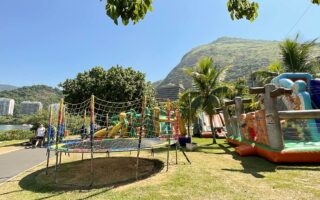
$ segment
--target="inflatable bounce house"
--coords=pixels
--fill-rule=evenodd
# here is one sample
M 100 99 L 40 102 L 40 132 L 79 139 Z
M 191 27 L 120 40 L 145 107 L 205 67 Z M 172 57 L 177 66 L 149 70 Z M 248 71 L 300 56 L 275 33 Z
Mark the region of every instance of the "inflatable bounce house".
M 226 133 L 225 128 L 224 118 L 223 114 L 219 112 L 213 116 L 212 122 L 217 139 L 218 138 L 224 138 L 226 137 Z M 204 138 L 212 138 L 212 133 L 210 125 L 210 120 L 209 115 L 205 114 L 207 113 L 202 112 L 200 115 L 200 119 L 202 120 L 199 120 L 201 124 L 202 130 L 201 137 Z
M 237 145 L 236 152 L 242 156 L 251 155 L 258 155 L 274 162 L 320 162 L 320 80 L 313 79 L 312 75 L 305 73 L 285 73 L 276 77 L 268 84 L 263 87 L 250 88 L 250 94 L 257 94 L 260 107 L 260 109 L 253 112 L 244 113 L 244 103 L 251 103 L 251 99 L 244 99 L 237 97 L 233 100 L 225 102 L 225 106 L 223 108 L 223 112 L 227 130 L 227 142 Z M 230 109 L 234 108 L 234 115 L 230 115 Z

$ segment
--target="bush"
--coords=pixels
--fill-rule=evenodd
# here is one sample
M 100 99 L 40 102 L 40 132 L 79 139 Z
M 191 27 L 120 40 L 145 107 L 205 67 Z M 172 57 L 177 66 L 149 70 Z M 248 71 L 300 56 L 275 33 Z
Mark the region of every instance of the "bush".
M 13 140 L 19 140 L 28 139 L 34 136 L 34 133 L 32 131 L 26 130 L 8 130 L 4 131 L 0 131 L 0 141 Z

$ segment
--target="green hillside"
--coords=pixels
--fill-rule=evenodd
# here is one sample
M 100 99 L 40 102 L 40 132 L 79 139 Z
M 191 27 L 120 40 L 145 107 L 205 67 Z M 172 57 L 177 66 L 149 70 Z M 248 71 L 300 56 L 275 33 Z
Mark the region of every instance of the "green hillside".
M 170 83 L 178 84 L 180 80 L 186 88 L 191 88 L 191 79 L 186 76 L 183 70 L 183 68 L 195 66 L 194 65 L 200 57 L 207 56 L 211 56 L 218 65 L 223 66 L 231 66 L 226 72 L 224 77 L 226 81 L 231 81 L 243 76 L 248 77 L 251 71 L 255 71 L 268 66 L 272 62 L 280 58 L 279 55 L 279 41 L 250 40 L 245 39 L 222 37 L 211 43 L 194 48 L 191 51 L 184 55 L 181 61 L 167 76 L 158 87 L 162 87 Z M 317 46 L 314 51 L 315 56 L 320 56 L 320 46 Z
M 62 93 L 59 89 L 50 87 L 45 85 L 36 85 L 32 86 L 22 87 L 14 90 L 8 91 L 4 91 L 0 92 L 0 97 L 10 98 L 15 100 L 15 113 L 19 113 L 20 105 L 21 101 L 37 101 L 42 102 L 44 110 L 45 109 L 49 106 L 47 105 L 54 103 L 58 103 L 61 97 L 62 97 Z
M 0 84 L 0 92 L 3 91 L 7 90 L 8 91 L 13 90 L 18 88 L 15 86 L 4 84 Z

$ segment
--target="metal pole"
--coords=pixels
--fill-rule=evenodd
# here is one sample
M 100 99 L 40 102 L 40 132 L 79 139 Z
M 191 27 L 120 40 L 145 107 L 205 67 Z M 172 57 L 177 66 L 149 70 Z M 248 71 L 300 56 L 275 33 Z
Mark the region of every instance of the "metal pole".
M 52 105 L 50 105 L 49 118 L 48 130 L 47 137 L 47 158 L 46 171 L 46 175 L 48 175 L 48 171 L 50 156 L 50 145 L 51 141 L 50 140 L 50 135 L 52 131 Z
M 181 151 L 188 162 L 190 165 L 191 163 L 191 161 L 190 161 L 182 147 L 181 147 L 179 143 L 178 144 L 179 146 L 178 147 Z
M 50 156 L 50 151 L 48 148 L 47 153 L 47 158 L 46 171 L 46 175 L 48 175 L 48 171 Z
M 169 165 L 169 157 L 170 149 L 171 145 L 170 147 L 171 143 L 170 145 L 170 136 L 168 133 L 167 138 L 168 142 L 167 155 L 167 167 L 166 171 L 168 171 Z
M 176 155 L 176 164 L 178 164 L 178 143 L 177 145 L 178 141 L 177 141 L 175 146 L 177 147 L 175 149 L 176 153 L 175 151 Z
M 138 181 L 139 171 L 139 158 L 140 154 L 141 142 L 142 128 L 142 127 L 141 125 L 139 136 L 138 146 L 137 157 L 137 161 L 136 174 L 136 178 Z
M 59 161 L 59 168 L 61 164 L 62 152 L 60 152 Z
M 84 110 L 83 122 L 82 127 L 83 129 L 81 134 L 82 134 L 81 138 L 83 141 L 86 137 L 86 110 Z
M 91 95 L 91 105 L 90 103 L 91 110 L 90 127 L 90 139 L 91 155 L 90 170 L 91 174 L 90 172 L 91 177 L 91 181 L 89 186 L 92 187 L 93 183 L 94 176 L 93 167 L 93 142 L 94 126 L 94 95 Z
M 108 129 L 109 125 L 109 116 L 107 112 L 106 117 L 106 137 L 108 137 L 108 132 L 109 130 L 108 131 L 109 127 Z
M 57 172 L 58 158 L 58 152 L 54 153 L 56 154 L 56 158 L 55 167 L 55 182 L 57 185 Z
M 91 169 L 91 182 L 89 186 L 92 187 L 93 185 L 94 178 L 93 165 L 93 151 L 91 151 L 91 159 L 90 163 Z
M 62 117 L 64 106 L 64 99 L 62 98 L 60 102 L 60 105 L 58 119 L 58 131 L 56 135 L 55 148 L 56 159 L 55 168 L 55 183 L 57 183 L 57 173 L 58 157 L 59 157 L 58 150 L 59 134 L 60 136 L 63 127 L 62 126 Z
M 138 143 L 137 159 L 136 166 L 136 178 L 138 181 L 139 171 L 139 158 L 140 154 L 141 142 L 142 135 L 144 123 L 144 109 L 146 105 L 146 97 L 143 98 L 141 113 L 141 124 L 139 136 Z

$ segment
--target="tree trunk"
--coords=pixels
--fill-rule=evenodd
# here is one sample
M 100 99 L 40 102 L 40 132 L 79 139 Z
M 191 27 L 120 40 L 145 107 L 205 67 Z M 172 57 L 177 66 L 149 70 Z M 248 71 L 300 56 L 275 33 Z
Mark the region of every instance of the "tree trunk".
M 213 144 L 216 144 L 216 138 L 215 131 L 213 125 L 212 118 L 213 120 L 213 115 L 209 115 L 210 125 L 212 133 L 213 140 Z

